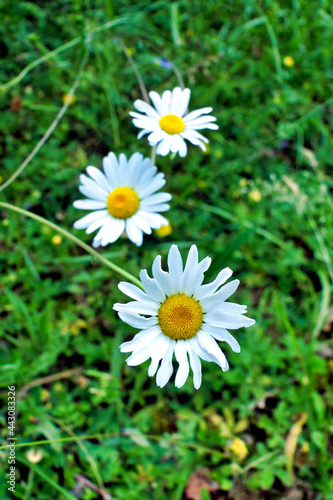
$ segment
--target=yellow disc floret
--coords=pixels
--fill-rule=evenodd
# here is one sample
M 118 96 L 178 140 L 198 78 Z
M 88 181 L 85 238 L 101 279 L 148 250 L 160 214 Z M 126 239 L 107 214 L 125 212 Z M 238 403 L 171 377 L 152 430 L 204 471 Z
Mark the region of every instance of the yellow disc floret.
M 164 334 L 174 340 L 186 340 L 194 337 L 201 327 L 203 320 L 203 312 L 200 303 L 193 298 L 184 294 L 175 294 L 165 299 L 165 300 L 161 305 L 158 312 L 158 322 L 161 329 Z
M 184 123 L 183 119 L 176 115 L 172 114 L 168 114 L 164 116 L 159 120 L 159 124 L 162 130 L 171 135 L 178 134 L 184 131 L 185 127 L 185 123 Z
M 130 217 L 136 213 L 138 209 L 140 204 L 140 200 L 138 194 L 132 189 L 128 187 L 118 187 L 111 192 L 108 197 L 107 202 L 107 209 L 110 214 L 115 218 L 122 219 L 126 219 Z

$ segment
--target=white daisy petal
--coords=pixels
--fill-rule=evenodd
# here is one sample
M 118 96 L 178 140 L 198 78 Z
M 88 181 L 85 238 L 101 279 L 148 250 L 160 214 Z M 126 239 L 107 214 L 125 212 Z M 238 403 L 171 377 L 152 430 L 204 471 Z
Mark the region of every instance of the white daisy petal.
M 188 140 L 194 144 L 202 142 L 209 143 L 208 139 L 194 129 L 186 129 L 181 135 Z
M 213 296 L 214 300 L 216 299 L 221 302 L 226 300 L 236 291 L 238 287 L 240 282 L 237 279 L 232 281 L 221 287 L 219 291 L 215 292 Z
M 177 340 L 175 347 L 175 356 L 179 364 L 179 367 L 176 376 L 175 382 L 175 386 L 179 388 L 184 385 L 188 377 L 189 373 L 189 365 L 187 355 L 186 341 L 182 340 Z
M 162 203 L 161 204 L 151 205 L 143 205 L 141 210 L 146 212 L 153 213 L 158 212 L 162 212 L 167 211 L 170 207 L 170 205 Z
M 121 352 L 132 352 L 137 350 L 141 350 L 141 348 L 148 348 L 151 340 L 161 334 L 161 330 L 160 330 L 159 326 L 153 326 L 142 331 L 136 335 L 131 341 L 122 343 L 120 347 Z
M 170 90 L 167 90 L 163 92 L 162 96 L 162 100 L 163 114 L 165 115 L 170 113 L 170 106 L 171 104 L 172 94 Z
M 185 123 L 186 123 L 193 120 L 197 118 L 201 115 L 206 114 L 212 112 L 213 108 L 211 107 L 205 107 L 207 108 L 202 108 L 191 112 L 186 115 L 185 116 L 183 119 Z
M 195 389 L 199 389 L 201 385 L 202 379 L 202 375 L 200 358 L 192 346 L 192 345 L 191 341 L 187 342 L 187 348 L 189 355 L 191 368 L 193 372 L 193 382 Z
M 173 114 L 177 114 L 177 111 L 179 114 L 179 104 L 181 100 L 183 95 L 183 91 L 182 90 L 180 87 L 177 87 L 173 89 L 172 94 L 171 104 L 170 105 L 169 112 Z
M 198 341 L 202 348 L 206 350 L 210 354 L 216 357 L 223 371 L 227 371 L 229 367 L 225 356 L 214 339 L 207 333 L 201 330 L 200 329 L 197 335 Z
M 158 145 L 156 151 L 156 153 L 162 156 L 166 156 L 171 150 L 171 147 L 172 139 L 168 134 Z
M 85 199 L 83 200 L 78 200 L 74 201 L 73 206 L 78 209 L 89 210 L 98 210 L 106 208 L 106 202 L 99 201 L 95 200 Z
M 140 276 L 145 292 L 131 284 L 121 283 L 119 288 L 135 301 L 124 304 L 115 304 L 114 309 L 118 311 L 119 317 L 132 326 L 141 330 L 132 340 L 121 345 L 121 352 L 133 352 L 126 362 L 132 366 L 139 364 L 151 358 L 148 375 L 153 376 L 157 370 L 156 383 L 159 387 L 165 387 L 173 372 L 172 359 L 174 351 L 179 365 L 175 380 L 176 387 L 183 387 L 188 377 L 191 366 L 193 373 L 193 383 L 196 390 L 200 387 L 202 379 L 200 358 L 206 361 L 216 363 L 224 371 L 228 370 L 229 366 L 225 356 L 215 339 L 225 342 L 236 352 L 240 352 L 240 346 L 236 339 L 228 332 L 227 328 L 235 329 L 251 326 L 255 321 L 245 316 L 246 306 L 224 301 L 237 289 L 238 279 L 221 287 L 232 273 L 229 267 L 220 272 L 215 280 L 210 285 L 202 285 L 204 274 L 210 264 L 209 256 L 198 263 L 198 249 L 194 244 L 189 251 L 184 270 L 181 255 L 176 245 L 171 245 L 168 256 L 168 273 L 162 269 L 160 255 L 154 259 L 152 267 L 153 278 L 149 277 L 147 270 L 141 270 Z
M 91 188 L 84 185 L 80 185 L 79 187 L 79 191 L 84 195 L 93 200 L 97 200 L 105 203 L 106 204 L 107 199 L 107 195 L 106 193 L 101 191 L 98 187 L 96 183 L 95 184 L 95 188 Z
M 228 302 L 223 302 L 213 295 L 211 298 L 201 299 L 201 303 L 204 312 L 216 311 L 218 309 L 219 312 L 233 313 L 242 314 L 246 314 L 247 310 L 247 306 Z
M 117 311 L 123 311 L 133 313 L 138 313 L 146 315 L 156 315 L 158 312 L 158 304 L 152 301 L 148 302 L 139 301 L 141 302 L 136 301 L 132 301 L 132 302 L 126 304 L 122 304 L 118 303 L 114 304 L 113 309 Z
M 157 281 L 158 280 L 152 279 L 150 278 L 146 270 L 141 270 L 140 273 L 140 279 L 143 285 L 145 290 L 149 297 L 153 298 L 159 302 L 163 301 L 165 298 L 165 294 L 164 292 Z
M 119 282 L 118 287 L 123 293 L 132 298 L 139 301 L 142 300 L 147 301 L 145 300 L 150 300 L 147 294 L 144 292 L 138 287 L 132 284 L 124 282 Z
M 179 285 L 178 287 L 179 280 L 182 275 L 183 271 L 183 264 L 181 255 L 177 246 L 176 245 L 172 245 L 169 252 L 168 257 L 168 265 L 170 280 L 171 278 L 172 294 L 179 290 Z
M 147 138 L 148 141 L 151 146 L 155 146 L 156 144 L 167 137 L 167 135 L 165 131 L 158 129 L 160 130 L 154 130 Z
M 102 246 L 106 246 L 108 243 L 112 243 L 118 239 L 123 232 L 125 228 L 125 224 L 123 220 L 119 219 L 110 219 L 101 228 L 95 237 L 95 241 L 101 240 Z
M 138 190 L 138 193 L 141 199 L 149 196 L 159 189 L 165 185 L 166 181 L 163 174 L 157 174 L 153 180 L 149 183 L 148 182 L 143 187 L 142 183 Z
M 185 88 L 182 93 L 182 96 L 178 106 L 177 113 L 174 113 L 182 117 L 184 115 L 188 107 L 191 92 L 190 89 L 186 88 Z
M 86 230 L 86 234 L 90 234 L 96 230 L 97 229 L 98 229 L 110 220 L 110 216 L 108 213 L 103 217 L 101 217 L 97 220 L 96 220 L 89 225 Z
M 216 118 L 207 114 L 212 111 L 212 107 L 207 107 L 199 109 L 185 115 L 188 107 L 191 91 L 187 88 L 183 89 L 176 87 L 172 91 L 168 90 L 164 91 L 161 97 L 156 91 L 150 91 L 149 96 L 153 104 L 153 107 L 141 100 L 135 101 L 134 106 L 139 112 L 130 112 L 135 126 L 143 130 L 137 135 L 140 139 L 143 135 L 148 134 L 148 141 L 151 146 L 157 146 L 156 151 L 158 155 L 166 156 L 169 152 L 178 153 L 181 157 L 185 157 L 187 153 L 187 146 L 184 139 L 188 140 L 205 151 L 205 147 L 204 143 L 209 141 L 196 131 L 199 129 L 211 129 L 215 130 L 219 127 L 215 124 Z
M 191 346 L 200 358 L 208 362 L 212 362 L 218 364 L 224 372 L 223 367 L 225 363 L 223 359 L 223 363 L 221 366 L 221 360 L 220 360 L 214 355 L 208 352 L 207 349 L 202 347 L 198 340 L 198 336 L 192 338 L 189 342 L 191 342 Z
M 226 342 L 229 344 L 233 351 L 239 353 L 241 349 L 240 350 L 240 346 L 238 342 L 226 329 L 215 327 L 210 324 L 204 323 L 202 326 L 202 330 L 211 335 L 217 340 Z
M 190 128 L 196 128 L 197 124 L 198 126 L 202 125 L 206 125 L 216 121 L 216 118 L 212 116 L 201 116 L 196 119 L 192 120 L 191 121 L 187 120 L 187 126 Z
M 150 225 L 153 229 L 157 229 L 161 227 L 163 225 L 168 225 L 168 221 L 166 218 L 159 214 L 155 213 L 150 213 L 146 211 L 140 210 L 137 215 L 145 219 L 144 220 L 148 221 Z
M 169 193 L 160 193 L 152 195 L 141 203 L 141 206 L 144 207 L 169 201 L 173 198 L 172 197 Z
M 225 328 L 233 329 L 237 329 L 243 327 L 248 327 L 253 325 L 255 321 L 245 316 L 238 314 L 232 314 L 216 312 L 210 312 L 205 315 L 205 321 L 215 326 Z
M 107 210 L 97 210 L 99 211 L 92 212 L 86 215 L 78 220 L 74 223 L 74 228 L 77 229 L 85 229 L 90 225 L 97 220 L 101 219 L 106 215 L 108 214 Z
M 219 273 L 217 277 L 213 282 L 209 284 L 203 285 L 194 293 L 195 298 L 198 300 L 202 299 L 211 295 L 216 291 L 218 287 L 222 285 L 226 280 L 230 278 L 232 274 L 232 270 L 230 268 L 226 268 L 219 272 Z
M 174 340 L 170 340 L 169 347 L 162 360 L 161 365 L 157 373 L 156 379 L 156 383 L 158 387 L 164 387 L 168 382 L 173 372 L 172 358 L 174 350 L 175 344 L 176 343 Z
M 160 96 L 157 92 L 153 91 L 151 91 L 150 93 L 149 91 L 149 96 L 153 103 L 159 115 L 162 116 L 164 113 L 162 104 L 162 100 Z
M 153 118 L 159 119 L 160 117 L 154 108 L 142 100 L 136 100 L 134 103 L 134 107 L 139 111 L 144 113 Z
M 152 269 L 153 276 L 156 281 L 159 282 L 162 288 L 167 296 L 170 295 L 175 292 L 174 291 L 175 287 L 172 280 L 170 273 L 168 273 L 162 270 L 161 263 L 161 256 L 157 256 L 153 262 Z
M 151 350 L 155 347 L 156 343 L 159 344 L 159 339 L 160 333 L 154 331 L 154 332 L 149 335 L 149 340 L 145 343 L 139 348 L 135 349 L 130 357 L 126 359 L 127 366 L 136 366 L 144 362 L 151 357 Z
M 202 138 L 204 139 L 204 141 L 197 138 L 195 134 L 191 133 L 195 131 L 186 130 L 188 131 L 183 132 L 181 135 L 183 139 L 186 139 L 194 145 L 198 146 L 204 151 L 206 151 L 206 147 L 204 143 L 204 142 L 208 143 L 209 142 L 206 138 Z
M 150 357 L 150 350 L 149 346 L 146 346 L 140 350 L 136 351 L 134 351 L 130 357 L 126 359 L 126 362 L 128 366 L 136 366 L 143 363 L 144 362 Z
M 117 159 L 115 154 L 111 152 L 103 160 L 104 173 L 92 166 L 87 167 L 87 171 L 90 177 L 83 174 L 80 177 L 81 184 L 78 189 L 90 199 L 75 201 L 73 204 L 75 208 L 86 210 L 98 210 L 97 214 L 91 213 L 75 222 L 74 227 L 78 229 L 86 229 L 87 235 L 99 229 L 93 241 L 93 247 L 105 246 L 116 241 L 126 229 L 127 238 L 136 245 L 141 247 L 143 240 L 143 232 L 150 235 L 153 229 L 157 229 L 169 222 L 159 214 L 169 209 L 169 205 L 164 202 L 171 200 L 171 194 L 157 192 L 166 182 L 164 174 L 157 172 L 157 167 L 151 165 L 151 160 L 136 152 L 128 160 L 122 152 Z
M 156 325 L 158 320 L 154 317 L 150 318 L 146 318 L 139 315 L 126 312 L 118 312 L 119 317 L 126 323 L 135 328 L 149 328 Z
M 97 168 L 93 166 L 88 166 L 87 168 L 87 172 L 92 179 L 98 184 L 100 188 L 108 194 L 112 188 L 109 183 L 105 175 Z
M 139 229 L 143 231 L 147 234 L 151 234 L 152 233 L 151 226 L 150 226 L 148 221 L 136 214 L 132 217 L 132 219 L 133 221 Z
M 192 271 L 197 266 L 198 262 L 198 250 L 196 246 L 197 245 L 192 245 L 189 252 L 184 271 L 182 276 L 179 281 L 179 290 L 181 293 L 185 291 L 186 282 Z
M 193 268 L 192 272 L 187 275 L 186 281 L 184 281 L 183 285 L 185 293 L 191 296 L 195 291 L 197 287 L 201 285 L 204 278 L 204 272 L 210 267 L 211 261 L 211 257 L 207 257 L 201 261 L 198 265 Z
M 141 229 L 136 225 L 135 220 L 131 219 L 127 219 L 126 224 L 126 232 L 128 236 L 128 237 L 132 242 L 138 246 L 142 245 L 143 238 L 143 234 Z
M 185 157 L 187 153 L 187 146 L 185 142 L 181 136 L 179 138 L 179 149 L 178 149 L 180 157 Z
M 163 359 L 166 353 L 170 346 L 171 339 L 170 339 L 161 333 L 151 350 L 151 363 L 149 367 L 148 374 L 150 377 L 154 376 L 157 370 L 160 360 Z

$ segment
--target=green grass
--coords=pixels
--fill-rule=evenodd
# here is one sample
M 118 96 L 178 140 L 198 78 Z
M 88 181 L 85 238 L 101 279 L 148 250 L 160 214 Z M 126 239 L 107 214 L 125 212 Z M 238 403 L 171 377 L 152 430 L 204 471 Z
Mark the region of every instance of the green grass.
M 129 50 L 148 90 L 162 91 L 178 85 L 174 71 L 156 64 L 156 57 L 172 61 L 192 93 L 190 109 L 213 106 L 220 130 L 207 132 L 210 142 L 208 155 L 192 145 L 186 158 L 157 157 L 158 166 L 167 176 L 166 190 L 174 195 L 168 215 L 173 225 L 172 235 L 160 240 L 154 233 L 139 249 L 123 238 L 100 253 L 136 277 L 143 267 L 150 271 L 153 258 L 160 253 L 164 260 L 172 243 L 177 243 L 184 256 L 192 243 L 197 244 L 202 258 L 209 254 L 214 259 L 205 279 L 213 280 L 220 269 L 229 265 L 242 283 L 233 301 L 248 305 L 249 315 L 257 320 L 252 329 L 235 332 L 243 352 L 235 354 L 225 347 L 231 370 L 223 374 L 217 367 L 203 361 L 203 385 L 195 392 L 190 376 L 184 387 L 176 390 L 172 381 L 162 391 L 147 375 L 147 364 L 129 369 L 118 345 L 135 332 L 119 320 L 111 307 L 125 298 L 116 288 L 121 277 L 63 236 L 60 246 L 52 244 L 54 229 L 1 207 L 0 236 L 0 331 L 1 435 L 6 445 L 7 385 L 17 386 L 17 444 L 40 443 L 17 448 L 17 482 L 15 495 L 10 494 L 4 481 L 0 488 L 1 499 L 103 498 L 79 480 L 79 474 L 117 500 L 142 498 L 179 500 L 192 498 L 187 487 L 194 484 L 192 473 L 207 471 L 201 498 L 255 499 L 299 498 L 333 500 L 332 468 L 333 351 L 332 332 L 333 232 L 332 47 L 333 7 L 325 0 L 207 2 L 182 0 L 172 5 L 163 1 L 109 1 L 1 2 L 0 151 L 3 162 L 0 172 L 3 183 L 16 171 L 55 119 L 84 62 L 74 104 L 69 107 L 52 134 L 16 180 L 0 193 L 0 201 L 21 207 L 60 225 L 90 245 L 93 238 L 71 228 L 79 213 L 71 205 L 78 196 L 79 175 L 88 164 L 99 166 L 108 151 L 151 154 L 146 140 L 136 141 L 136 131 L 128 114 L 141 94 L 136 76 L 123 51 L 123 43 Z M 25 455 L 31 448 L 42 450 L 42 461 L 33 465 Z M 248 453 L 244 458 L 234 451 L 235 437 L 245 443 Z M 7 452 L 0 450 L 1 467 L 7 472 Z M 296 64 L 289 68 L 282 60 L 290 55 Z M 253 191 L 260 191 L 261 200 L 253 201 Z

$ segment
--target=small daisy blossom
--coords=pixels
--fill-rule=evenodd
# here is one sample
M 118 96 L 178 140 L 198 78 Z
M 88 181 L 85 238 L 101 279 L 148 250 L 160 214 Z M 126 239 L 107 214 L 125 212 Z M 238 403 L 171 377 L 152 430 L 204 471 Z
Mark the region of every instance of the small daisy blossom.
M 138 153 L 134 153 L 128 160 L 124 154 L 120 154 L 119 161 L 113 152 L 103 159 L 103 172 L 92 165 L 87 167 L 88 176 L 82 174 L 80 178 L 81 184 L 78 190 L 89 199 L 77 200 L 73 204 L 76 209 L 93 210 L 73 224 L 76 229 L 86 229 L 86 233 L 89 234 L 99 229 L 93 241 L 93 247 L 103 246 L 116 241 L 125 230 L 129 239 L 137 246 L 141 246 L 143 239 L 143 232 L 150 235 L 152 230 L 168 224 L 168 220 L 159 213 L 168 210 L 169 206 L 166 202 L 172 198 L 169 193 L 156 193 L 166 182 L 163 173 L 157 173 L 157 166 L 151 166 L 151 160 Z
M 119 283 L 119 289 L 134 300 L 126 304 L 115 304 L 114 308 L 122 320 L 131 326 L 140 330 L 131 341 L 121 344 L 120 348 L 121 352 L 133 352 L 126 362 L 130 366 L 136 366 L 151 358 L 148 376 L 154 376 L 157 370 L 156 382 L 159 387 L 164 387 L 168 382 L 173 372 L 172 358 L 174 353 L 179 365 L 175 380 L 176 387 L 182 387 L 189 376 L 189 360 L 193 373 L 193 382 L 196 389 L 200 387 L 202 379 L 200 359 L 218 364 L 223 371 L 228 371 L 228 363 L 216 340 L 228 343 L 234 352 L 241 352 L 237 340 L 226 330 L 252 326 L 256 321 L 244 316 L 247 307 L 226 301 L 235 291 L 240 283 L 237 279 L 223 285 L 233 273 L 229 268 L 223 269 L 212 283 L 202 285 L 204 273 L 210 266 L 211 260 L 208 256 L 199 263 L 197 246 L 193 245 L 190 249 L 184 269 L 181 255 L 176 245 L 171 246 L 168 256 L 168 273 L 161 269 L 161 256 L 157 256 L 153 262 L 152 271 L 153 278 L 149 277 L 146 269 L 139 272 L 144 291 L 132 284 L 123 282 Z
M 178 152 L 181 157 L 185 157 L 187 153 L 187 146 L 185 140 L 189 141 L 193 144 L 199 146 L 204 152 L 206 149 L 205 143 L 210 141 L 197 131 L 203 129 L 210 129 L 217 130 L 218 126 L 213 122 L 217 119 L 212 116 L 204 116 L 212 111 L 212 107 L 207 107 L 196 110 L 186 114 L 189 102 L 191 90 L 187 88 L 183 89 L 176 87 L 173 91 L 167 90 L 160 96 L 156 91 L 151 91 L 149 95 L 154 107 L 141 100 L 135 100 L 134 107 L 144 115 L 136 112 L 130 112 L 135 126 L 142 129 L 138 136 L 138 140 L 147 133 L 150 146 L 154 146 L 158 144 L 156 151 L 159 155 L 166 156 L 170 151 L 174 153 Z

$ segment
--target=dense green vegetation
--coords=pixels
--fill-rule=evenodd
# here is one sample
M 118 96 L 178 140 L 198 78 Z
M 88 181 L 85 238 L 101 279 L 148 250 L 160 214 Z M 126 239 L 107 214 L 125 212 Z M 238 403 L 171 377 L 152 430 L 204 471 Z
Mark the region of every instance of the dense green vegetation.
M 172 61 L 191 92 L 190 110 L 212 105 L 220 130 L 207 132 L 210 142 L 208 155 L 192 145 L 186 158 L 157 157 L 157 164 L 167 177 L 166 190 L 174 195 L 168 215 L 174 231 L 164 239 L 153 233 L 138 249 L 124 237 L 100 253 L 136 276 L 143 267 L 149 270 L 156 255 L 165 256 L 174 241 L 185 255 L 192 243 L 197 244 L 202 258 L 209 254 L 214 261 L 205 278 L 211 281 L 222 267 L 230 266 L 242 283 L 232 300 L 246 305 L 257 325 L 235 332 L 243 350 L 239 355 L 224 347 L 231 369 L 223 374 L 215 364 L 203 362 L 203 385 L 195 392 L 191 375 L 183 388 L 175 389 L 173 380 L 162 390 L 147 375 L 148 362 L 136 368 L 128 368 L 118 346 L 135 332 L 120 321 L 111 307 L 125 298 L 116 287 L 120 277 L 63 236 L 59 241 L 51 228 L 0 206 L 0 306 L 1 438 L 6 446 L 7 386 L 17 386 L 17 445 L 44 440 L 43 444 L 17 447 L 16 494 L 9 494 L 5 480 L 0 487 L 0 498 L 34 499 L 99 498 L 104 490 L 116 500 L 160 499 L 302 499 L 333 500 L 332 415 L 333 346 L 332 335 L 333 230 L 332 49 L 333 5 L 327 0 L 205 2 L 182 0 L 176 3 L 120 0 L 36 2 L 3 0 L 1 4 L 0 79 L 0 140 L 2 184 L 14 173 L 53 122 L 78 74 L 75 98 L 48 140 L 16 180 L 0 193 L 0 202 L 10 203 L 47 218 L 91 245 L 92 237 L 72 227 L 79 214 L 71 205 L 78 196 L 79 175 L 90 164 L 101 168 L 102 158 L 110 151 L 151 155 L 146 139 L 138 140 L 128 112 L 142 92 L 125 52 L 132 57 L 148 89 L 160 92 L 178 85 L 176 73 L 163 60 Z M 7 451 L 0 449 L 1 468 L 7 472 Z

